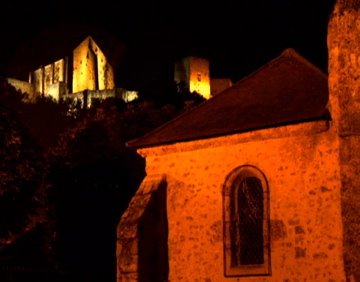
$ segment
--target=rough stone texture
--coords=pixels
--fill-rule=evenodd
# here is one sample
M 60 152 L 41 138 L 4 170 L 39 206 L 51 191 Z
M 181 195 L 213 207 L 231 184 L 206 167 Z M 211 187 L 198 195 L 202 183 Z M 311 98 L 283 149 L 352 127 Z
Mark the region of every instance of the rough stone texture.
M 54 70 L 53 77 L 53 83 L 64 82 L 66 82 L 66 76 L 65 63 L 65 59 L 61 59 L 59 60 L 54 62 L 54 67 L 53 65 Z
M 63 82 L 56 82 L 58 83 L 53 83 L 49 85 L 48 84 L 46 96 L 47 95 L 51 97 L 56 101 L 59 101 L 61 97 L 62 99 L 67 93 L 67 85 Z
M 116 89 L 93 90 L 86 90 L 74 93 L 59 92 L 64 94 L 60 95 L 64 100 L 68 99 L 76 102 L 80 102 L 83 108 L 84 107 L 90 108 L 93 103 L 94 99 L 102 100 L 108 98 L 117 98 L 122 99 L 126 102 L 129 102 L 133 100 L 138 98 L 138 92 L 134 91 L 129 91 L 125 89 L 121 88 L 114 88 Z M 61 89 L 66 91 L 66 88 Z M 61 84 L 58 86 L 62 86 Z
M 44 94 L 47 94 L 48 92 L 49 87 L 53 82 L 53 78 L 54 68 L 53 64 L 49 64 L 44 67 Z
M 54 99 L 58 101 L 60 96 L 67 93 L 67 90 L 65 82 L 66 70 L 67 67 L 65 59 L 61 59 L 38 69 L 30 73 L 30 82 L 33 86 L 33 101 L 36 97 L 36 95 L 44 94 L 44 95 L 53 97 Z
M 115 87 L 114 80 L 114 75 L 113 70 L 106 58 L 104 54 L 94 40 L 89 36 L 76 47 L 73 52 L 73 83 L 72 92 L 79 92 L 85 90 L 97 90 L 112 89 Z
M 166 181 L 164 177 L 160 175 L 145 178 L 136 194 L 131 201 L 118 226 L 117 237 L 117 282 L 138 281 L 144 282 L 161 281 L 167 281 L 168 273 L 167 229 L 166 208 Z
M 329 66 L 329 86 L 331 101 L 334 109 L 333 114 L 334 123 L 338 128 L 338 132 L 340 136 L 340 166 L 342 189 L 342 193 L 341 197 L 344 232 L 344 257 L 346 276 L 349 281 L 360 281 L 360 272 L 359 268 L 360 260 L 360 245 L 359 241 L 360 233 L 360 190 L 359 192 L 360 181 L 359 177 L 360 171 L 360 155 L 359 151 L 360 143 L 360 46 L 360 1 L 340 0 L 336 5 L 330 20 L 328 30 Z
M 34 86 L 34 90 L 36 94 L 40 94 L 44 93 L 44 69 L 42 68 L 40 68 L 36 70 L 31 74 L 32 77 L 31 82 Z
M 339 11 L 343 12 L 344 11 L 351 9 L 359 10 L 360 8 L 360 1 L 358 0 L 338 0 L 338 5 Z
M 34 86 L 30 83 L 23 81 L 11 78 L 7 78 L 7 82 L 14 87 L 19 91 L 23 93 L 26 93 L 28 96 L 26 100 L 30 102 L 34 100 Z
M 167 212 L 169 228 L 168 240 L 169 262 L 169 281 L 182 281 L 239 281 L 236 277 L 224 277 L 223 252 L 223 216 L 222 189 L 227 175 L 236 167 L 247 164 L 254 165 L 264 173 L 269 183 L 270 203 L 271 255 L 272 275 L 263 277 L 242 277 L 240 281 L 344 281 L 342 253 L 342 233 L 340 199 L 340 173 L 338 163 L 338 139 L 332 129 L 328 129 L 326 122 L 315 122 L 301 125 L 270 129 L 201 141 L 187 142 L 155 148 L 141 149 L 140 153 L 147 157 L 147 176 L 156 175 L 160 173 L 167 173 Z
M 245 133 L 137 150 L 147 161 L 147 176 L 165 173 L 168 180 L 167 196 L 169 281 L 331 281 L 360 281 L 360 220 L 360 151 L 360 0 L 338 0 L 331 16 L 328 28 L 329 74 L 329 109 L 332 119 L 330 123 L 319 121 L 256 131 Z M 265 174 L 269 185 L 270 203 L 270 220 L 271 276 L 245 277 L 224 277 L 223 252 L 223 214 L 222 191 L 226 177 L 233 169 L 245 164 L 255 166 Z
M 96 99 L 110 96 L 103 92 L 109 89 L 114 93 L 115 89 L 113 69 L 108 62 L 104 54 L 99 47 L 90 36 L 85 39 L 74 49 L 73 54 L 72 61 L 73 70 L 69 73 L 70 64 L 69 66 L 67 57 L 60 59 L 52 63 L 42 67 L 30 73 L 30 83 L 34 86 L 33 97 L 42 94 L 53 97 L 56 101 L 62 98 L 67 98 L 72 97 L 67 93 L 78 93 L 86 90 L 103 91 L 99 94 L 94 94 Z M 69 85 L 72 81 L 72 89 L 68 89 Z

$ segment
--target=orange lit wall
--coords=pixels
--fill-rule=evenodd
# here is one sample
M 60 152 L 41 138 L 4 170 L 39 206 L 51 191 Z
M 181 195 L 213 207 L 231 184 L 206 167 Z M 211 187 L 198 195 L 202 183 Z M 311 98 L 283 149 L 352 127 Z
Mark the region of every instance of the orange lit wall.
M 208 60 L 200 58 L 192 57 L 189 58 L 190 66 L 190 92 L 196 92 L 203 96 L 204 98 L 209 99 L 210 97 L 210 83 L 209 64 Z
M 72 92 L 79 92 L 85 90 L 95 90 L 114 89 L 114 76 L 112 67 L 109 64 L 104 54 L 99 47 L 89 35 L 73 52 L 73 87 Z
M 360 215 L 360 127 L 360 39 L 360 5 L 359 1 L 337 1 L 328 26 L 328 39 L 327 37 L 328 49 L 330 102 L 332 113 L 333 125 L 337 128 L 340 139 L 340 156 L 339 154 L 342 188 L 342 208 L 344 231 L 344 253 L 345 269 L 347 277 L 347 281 L 360 281 L 360 271 L 359 267 L 360 261 L 360 227 L 359 223 Z
M 223 223 L 222 188 L 228 174 L 236 167 L 247 164 L 254 165 L 264 173 L 268 181 L 270 196 L 271 255 L 272 275 L 264 277 L 241 277 L 240 281 L 344 281 L 344 269 L 342 257 L 342 225 L 340 201 L 339 148 L 339 141 L 335 133 L 325 121 L 262 130 L 199 141 L 187 142 L 138 150 L 140 154 L 146 157 L 146 169 L 147 177 L 155 177 L 164 174 L 167 180 L 167 205 L 169 268 L 169 281 L 238 281 L 239 277 L 224 277 L 223 252 Z

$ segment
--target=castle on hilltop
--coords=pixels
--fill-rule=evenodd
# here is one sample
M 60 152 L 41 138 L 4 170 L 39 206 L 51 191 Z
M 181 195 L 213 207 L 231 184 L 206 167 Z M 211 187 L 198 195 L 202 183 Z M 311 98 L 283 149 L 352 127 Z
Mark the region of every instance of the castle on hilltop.
M 28 101 L 35 101 L 38 96 L 49 96 L 58 101 L 61 99 L 70 99 L 76 101 L 81 101 L 85 107 L 90 107 L 92 99 L 104 99 L 110 97 L 115 97 L 123 99 L 126 103 L 139 97 L 137 91 L 130 91 L 116 86 L 115 80 L 114 69 L 108 59 L 108 57 L 91 36 L 87 36 L 79 45 L 74 48 L 71 54 L 38 68 L 30 72 L 28 82 L 18 80 L 9 78 L 8 82 L 21 91 L 28 94 Z
M 40 96 L 46 96 L 51 97 L 55 100 L 68 99 L 81 102 L 85 107 L 90 107 L 92 99 L 104 99 L 110 97 L 120 98 L 126 102 L 132 101 L 138 98 L 138 92 L 125 89 L 117 86 L 115 78 L 114 64 L 119 62 L 110 62 L 111 52 L 110 48 L 104 49 L 96 42 L 92 36 L 88 36 L 83 40 L 73 49 L 71 53 L 51 62 L 41 66 L 34 70 L 30 71 L 28 81 L 24 81 L 11 78 L 7 78 L 8 82 L 20 91 L 28 94 L 28 101 L 33 102 Z M 214 96 L 232 85 L 232 80 L 225 78 L 214 78 L 210 77 L 210 72 L 209 61 L 204 58 L 189 56 L 175 62 L 174 73 L 174 81 L 179 85 L 181 82 L 191 93 L 195 92 L 208 99 Z

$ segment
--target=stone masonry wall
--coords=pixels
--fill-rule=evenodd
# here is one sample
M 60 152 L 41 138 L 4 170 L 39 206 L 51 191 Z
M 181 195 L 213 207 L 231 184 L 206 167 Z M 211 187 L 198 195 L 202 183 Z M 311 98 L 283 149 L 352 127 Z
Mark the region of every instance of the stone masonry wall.
M 91 37 L 87 37 L 78 47 L 74 49 L 73 54 L 73 83 L 72 92 L 79 92 L 85 90 L 97 90 L 112 89 L 115 87 L 113 70 L 106 58 L 104 54 L 99 47 L 94 41 Z
M 183 58 L 183 59 L 175 63 L 175 67 L 174 78 L 175 82 L 179 83 L 181 82 L 185 83 L 188 88 L 190 92 L 196 92 L 202 96 L 206 99 L 209 99 L 211 94 L 210 91 L 210 75 L 209 60 L 202 58 L 194 57 L 190 57 Z
M 11 78 L 7 78 L 7 82 L 13 86 L 15 87 L 15 89 L 23 93 L 25 93 L 28 95 L 26 101 L 34 101 L 34 89 L 33 85 L 27 82 Z
M 31 83 L 34 89 L 34 93 L 37 93 L 38 95 L 43 94 L 46 96 L 52 96 L 55 100 L 59 100 L 59 98 L 62 94 L 66 93 L 66 88 L 64 91 L 63 86 L 66 79 L 65 75 L 67 66 L 65 59 L 60 59 L 52 63 L 47 65 L 39 68 L 31 73 Z
M 348 281 L 360 281 L 360 244 L 359 240 L 360 236 L 360 177 L 360 154 L 359 150 L 360 146 L 360 39 L 360 0 L 338 0 L 330 20 L 328 28 L 329 72 L 329 86 L 334 124 L 338 129 L 338 133 L 340 137 L 340 152 L 342 192 L 341 196 L 342 204 L 342 211 L 344 231 L 344 256 L 346 275 Z
M 122 217 L 118 226 L 117 237 L 117 282 L 143 282 L 168 281 L 168 261 L 167 238 L 166 197 L 166 179 L 160 175 L 156 175 L 144 179 L 136 194 L 131 201 L 128 208 Z
M 43 68 L 39 68 L 33 72 L 33 77 L 32 84 L 34 85 L 34 89 L 35 95 L 40 94 L 42 94 L 44 90 L 44 82 L 43 78 L 44 76 L 44 72 Z
M 78 47 L 74 49 L 73 54 L 73 80 L 72 91 L 73 93 L 78 92 L 85 90 L 95 90 L 97 87 L 97 67 L 96 56 L 91 48 L 90 37 L 87 37 Z
M 189 79 L 189 88 L 190 92 L 196 92 L 205 98 L 205 99 L 209 99 L 211 94 L 210 91 L 210 74 L 209 61 L 206 59 L 194 57 L 189 57 L 190 76 Z
M 92 48 L 94 51 L 97 57 L 97 61 L 98 65 L 97 67 L 98 71 L 99 85 L 99 89 L 97 90 L 114 89 L 115 86 L 114 81 L 114 76 L 113 69 L 108 62 L 106 57 L 99 47 L 93 40 L 92 43 Z
M 199 141 L 187 142 L 171 145 L 140 150 L 141 155 L 148 157 L 146 171 L 149 176 L 161 173 L 168 175 L 167 199 L 169 267 L 169 281 L 187 281 L 191 282 L 202 281 L 271 281 L 275 282 L 316 281 L 338 282 L 345 281 L 343 268 L 342 245 L 342 232 L 340 198 L 340 179 L 338 163 L 338 139 L 332 130 L 328 130 L 325 122 L 297 125 Z M 246 164 L 255 166 L 265 174 L 269 185 L 270 207 L 271 276 L 239 277 L 224 277 L 222 188 L 227 176 L 234 168 Z

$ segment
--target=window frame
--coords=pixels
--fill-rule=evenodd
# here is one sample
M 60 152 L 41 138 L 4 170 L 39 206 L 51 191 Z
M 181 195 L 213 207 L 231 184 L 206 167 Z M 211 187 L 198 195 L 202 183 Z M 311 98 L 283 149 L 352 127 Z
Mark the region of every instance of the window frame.
M 226 277 L 237 276 L 262 276 L 271 275 L 270 244 L 270 229 L 269 190 L 268 183 L 264 173 L 254 166 L 250 165 L 244 165 L 236 168 L 228 174 L 224 183 L 223 190 L 223 232 L 224 238 L 223 242 L 224 254 L 224 274 Z M 246 177 L 255 177 L 260 180 L 263 192 L 263 247 L 264 263 L 260 264 L 251 264 L 236 266 L 231 265 L 232 250 L 231 237 L 231 226 L 232 222 L 231 217 L 231 198 L 232 192 Z

